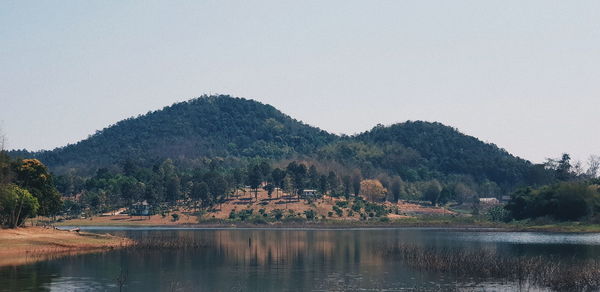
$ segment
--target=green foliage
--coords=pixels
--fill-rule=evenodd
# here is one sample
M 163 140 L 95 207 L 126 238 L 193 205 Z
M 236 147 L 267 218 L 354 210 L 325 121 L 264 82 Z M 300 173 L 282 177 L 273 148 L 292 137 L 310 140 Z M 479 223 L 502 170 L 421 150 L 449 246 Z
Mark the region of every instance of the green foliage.
M 48 216 L 56 215 L 61 209 L 62 202 L 59 194 L 54 184 L 53 179 L 46 166 L 36 159 L 25 159 L 16 161 L 13 164 L 14 170 L 16 177 L 15 181 L 17 185 L 29 191 L 38 201 L 40 205 L 39 215 Z
M 367 212 L 368 213 L 370 217 L 379 217 L 386 216 L 389 212 L 383 205 L 370 202 L 366 202 L 364 208 L 366 213 Z
M 271 214 L 275 220 L 280 221 L 283 217 L 284 213 L 283 210 L 279 209 L 275 209 L 271 211 Z
M 348 201 L 337 201 L 336 203 L 336 207 L 337 206 L 341 208 L 347 208 L 348 206 Z
M 580 183 L 563 182 L 553 185 L 544 187 L 537 189 L 527 188 L 519 190 L 513 194 L 506 208 L 515 219 L 522 219 L 549 216 L 557 220 L 566 221 L 578 220 L 586 217 L 595 216 L 600 209 L 600 194 L 596 188 L 584 183 Z
M 485 216 L 488 220 L 495 222 L 509 222 L 511 219 L 511 215 L 509 211 L 502 206 L 494 206 L 487 209 Z
M 173 157 L 251 157 L 282 158 L 297 154 L 312 154 L 316 149 L 334 140 L 335 136 L 297 121 L 282 113 L 273 107 L 255 101 L 223 95 L 218 96 L 206 96 L 172 105 L 145 115 L 127 119 L 95 133 L 86 140 L 52 151 L 36 153 L 33 155 L 47 163 L 53 170 L 66 169 L 67 165 L 89 170 L 97 167 L 106 166 L 128 159 L 144 159 L 148 157 L 166 158 Z M 32 156 L 22 152 L 15 155 Z
M 174 221 L 178 221 L 179 219 L 179 214 L 175 214 L 177 213 L 170 215 L 172 216 L 172 220 Z
M 385 127 L 380 125 L 367 132 L 353 136 L 337 136 L 299 122 L 270 106 L 255 101 L 221 95 L 203 97 L 175 104 L 141 116 L 121 121 L 75 144 L 53 150 L 34 153 L 13 150 L 11 156 L 34 157 L 48 164 L 53 173 L 62 174 L 54 180 L 42 163 L 36 164 L 31 159 L 12 164 L 5 154 L 0 155 L 0 184 L 13 181 L 39 199 L 41 215 L 54 215 L 65 209 L 60 207 L 60 196 L 53 182 L 64 195 L 81 195 L 80 207 L 87 212 L 98 212 L 145 200 L 154 205 L 163 203 L 176 204 L 191 198 L 196 206 L 210 207 L 226 200 L 232 191 L 248 184 L 255 190 L 265 182 L 269 195 L 278 187 L 298 196 L 303 189 L 314 188 L 323 194 L 342 195 L 360 194 L 362 179 L 381 178 L 389 192 L 389 200 L 418 199 L 424 196 L 435 204 L 455 200 L 467 203 L 480 193 L 499 195 L 513 191 L 516 186 L 529 183 L 536 184 L 561 175 L 571 177 L 569 156 L 557 161 L 555 170 L 548 170 L 513 156 L 492 144 L 487 144 L 440 123 L 408 122 Z M 365 207 L 364 202 L 355 201 L 351 210 L 360 213 Z M 438 181 L 440 187 L 423 188 L 424 182 Z M 302 162 L 289 160 L 301 156 Z
M 0 225 L 6 227 L 15 228 L 22 225 L 26 218 L 32 217 L 37 214 L 39 207 L 38 200 L 27 190 L 13 184 L 9 184 L 7 185 L 0 185 Z
M 343 214 L 342 208 L 341 210 L 338 206 L 333 206 L 332 208 L 338 217 L 341 217 Z
M 311 221 L 316 219 L 317 214 L 314 210 L 310 209 L 303 212 L 306 218 L 306 219 Z
M 363 200 L 356 199 L 351 208 L 353 211 L 358 212 L 365 207 L 365 204 Z

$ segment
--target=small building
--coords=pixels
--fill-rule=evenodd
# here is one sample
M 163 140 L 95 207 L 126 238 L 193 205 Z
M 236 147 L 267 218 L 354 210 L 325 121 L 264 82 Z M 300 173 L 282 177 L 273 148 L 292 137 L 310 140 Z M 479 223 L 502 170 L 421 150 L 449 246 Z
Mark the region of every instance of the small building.
M 305 197 L 314 197 L 318 196 L 318 194 L 316 190 L 312 189 L 305 189 L 304 191 L 303 189 L 302 196 Z
M 130 209 L 129 215 L 136 216 L 148 216 L 152 215 L 151 208 L 150 204 L 145 200 L 142 202 L 138 202 L 133 204 Z
M 479 198 L 479 202 L 482 204 L 487 205 L 499 205 L 500 203 L 500 202 L 497 198 L 491 197 L 487 198 Z

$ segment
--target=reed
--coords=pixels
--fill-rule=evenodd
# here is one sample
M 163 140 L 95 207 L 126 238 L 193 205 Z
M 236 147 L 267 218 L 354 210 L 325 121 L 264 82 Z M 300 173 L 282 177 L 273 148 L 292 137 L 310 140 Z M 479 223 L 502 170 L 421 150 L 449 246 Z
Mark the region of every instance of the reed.
M 423 247 L 416 245 L 402 244 L 383 251 L 384 256 L 398 259 L 410 267 L 423 271 L 448 273 L 460 277 L 474 277 L 484 279 L 494 279 L 515 282 L 520 284 L 525 283 L 558 291 L 598 291 L 600 287 L 600 262 L 596 260 L 561 260 L 553 258 L 538 256 L 507 256 L 493 250 L 481 249 L 472 250 L 468 249 Z

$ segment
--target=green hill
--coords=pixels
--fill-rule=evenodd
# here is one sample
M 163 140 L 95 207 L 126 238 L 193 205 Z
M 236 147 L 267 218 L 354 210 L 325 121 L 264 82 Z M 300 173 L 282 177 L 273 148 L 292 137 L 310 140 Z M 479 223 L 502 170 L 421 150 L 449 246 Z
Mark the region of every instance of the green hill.
M 95 133 L 88 138 L 75 144 L 40 153 L 13 152 L 15 156 L 34 156 L 40 159 L 52 169 L 60 172 L 61 169 L 95 166 L 104 166 L 127 159 L 174 158 L 185 160 L 201 157 L 260 157 L 276 159 L 285 158 L 297 154 L 306 154 L 314 152 L 317 148 L 335 140 L 335 136 L 317 128 L 306 125 L 282 113 L 273 107 L 251 100 L 226 96 L 207 96 L 175 104 L 138 117 L 126 119 Z
M 337 136 L 298 121 L 284 114 L 273 107 L 251 100 L 221 95 L 217 96 L 206 96 L 179 103 L 133 118 L 126 119 L 95 133 L 88 138 L 75 144 L 48 151 L 33 153 L 22 151 L 12 151 L 13 156 L 40 158 L 55 173 L 64 173 L 67 169 L 86 170 L 91 174 L 98 168 L 118 164 L 125 160 L 154 161 L 169 158 L 180 161 L 219 157 L 240 159 L 251 158 L 262 158 L 276 161 L 298 158 L 326 163 L 332 161 L 351 170 L 358 168 L 364 176 L 375 176 L 379 174 L 399 175 L 406 181 L 417 181 L 434 179 L 449 180 L 458 176 L 467 176 L 478 182 L 489 180 L 505 188 L 511 188 L 521 183 L 532 165 L 528 161 L 515 157 L 494 145 L 485 143 L 473 137 L 465 135 L 453 128 L 438 123 L 420 122 L 407 122 L 386 127 L 378 126 L 367 132 L 354 136 Z

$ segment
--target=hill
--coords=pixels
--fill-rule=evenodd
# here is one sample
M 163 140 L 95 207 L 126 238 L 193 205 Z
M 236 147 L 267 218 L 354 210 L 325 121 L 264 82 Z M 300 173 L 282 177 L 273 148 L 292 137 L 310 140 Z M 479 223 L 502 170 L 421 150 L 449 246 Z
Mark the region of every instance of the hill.
M 88 138 L 75 144 L 48 151 L 35 153 L 13 152 L 13 156 L 33 156 L 41 160 L 55 172 L 59 173 L 70 168 L 93 168 L 102 167 L 128 159 L 139 160 L 173 158 L 184 160 L 202 157 L 260 157 L 272 159 L 280 159 L 299 154 L 308 154 L 337 138 L 333 135 L 295 120 L 272 107 L 255 101 L 220 95 L 222 96 L 207 96 L 171 105 L 135 118 L 126 119 L 95 133 Z
M 364 177 L 375 177 L 382 174 L 390 176 L 399 175 L 403 180 L 411 182 L 432 180 L 457 181 L 474 180 L 477 184 L 489 181 L 506 190 L 521 184 L 532 164 L 527 161 L 513 156 L 506 151 L 492 144 L 488 144 L 442 124 L 418 121 L 385 126 L 378 125 L 371 130 L 354 136 L 337 136 L 295 120 L 271 106 L 256 101 L 220 95 L 202 97 L 179 103 L 133 118 L 126 119 L 95 133 L 88 138 L 75 144 L 48 151 L 33 153 L 22 151 L 12 151 L 12 156 L 35 157 L 47 164 L 52 171 L 59 174 L 75 169 L 80 173 L 93 174 L 97 168 L 119 164 L 126 160 L 144 161 L 153 163 L 169 158 L 180 161 L 188 161 L 207 158 L 266 159 L 274 162 L 301 158 L 305 161 L 324 164 L 334 162 L 349 172 L 358 169 Z

